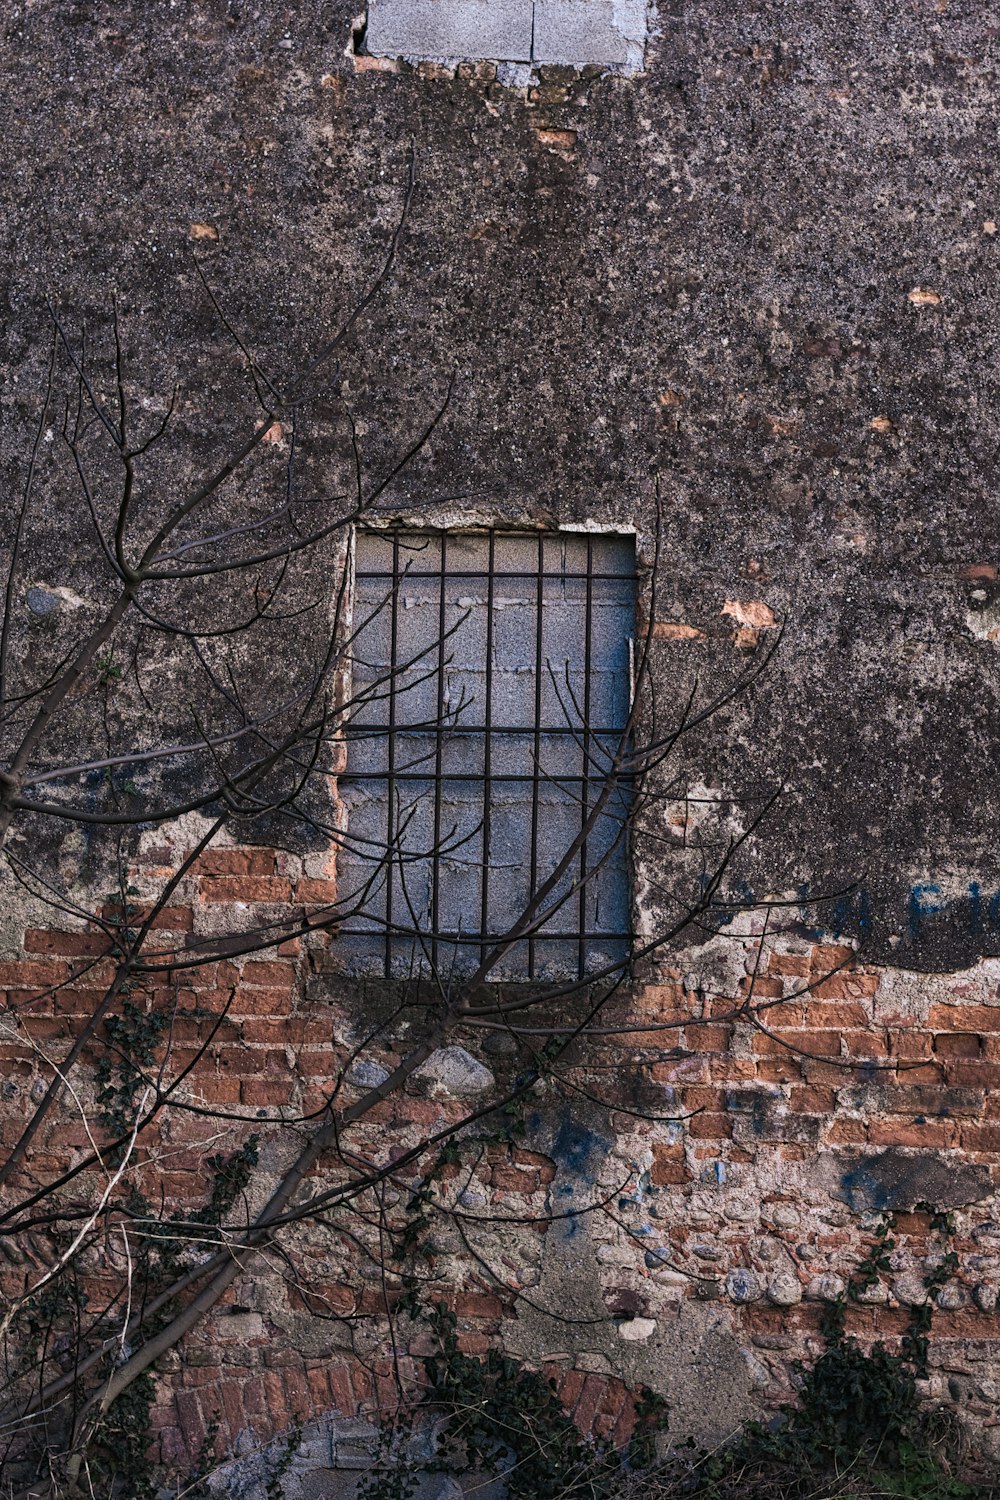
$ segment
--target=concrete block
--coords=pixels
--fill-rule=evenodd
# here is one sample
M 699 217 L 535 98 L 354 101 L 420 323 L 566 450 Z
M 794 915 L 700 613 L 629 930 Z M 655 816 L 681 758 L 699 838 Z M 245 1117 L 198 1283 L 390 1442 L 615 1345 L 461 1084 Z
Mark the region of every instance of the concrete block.
M 534 0 L 534 61 L 540 63 L 625 65 L 640 63 L 646 32 L 645 0 Z
M 531 56 L 532 0 L 370 0 L 366 48 L 371 55 L 453 59 L 491 59 L 509 61 L 529 61 Z

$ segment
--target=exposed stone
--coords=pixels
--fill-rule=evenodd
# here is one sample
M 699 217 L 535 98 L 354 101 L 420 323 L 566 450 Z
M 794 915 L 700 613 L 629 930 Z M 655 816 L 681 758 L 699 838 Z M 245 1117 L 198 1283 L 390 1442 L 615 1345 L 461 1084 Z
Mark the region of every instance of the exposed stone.
M 998 1297 L 998 1287 L 994 1284 L 979 1282 L 973 1290 L 973 1296 L 978 1308 L 985 1313 L 993 1313 L 996 1309 Z
M 811 1278 L 805 1289 L 805 1295 L 807 1299 L 835 1302 L 843 1296 L 846 1289 L 846 1283 L 841 1277 L 831 1273 L 828 1273 Z
M 869 1305 L 883 1305 L 889 1300 L 890 1294 L 888 1286 L 880 1280 L 876 1280 L 865 1287 L 857 1290 L 854 1295 L 857 1302 Z
M 369 1059 L 359 1058 L 354 1060 L 347 1072 L 347 1081 L 360 1088 L 367 1089 L 377 1088 L 390 1076 L 389 1071 L 376 1061 Z
M 940 1309 L 948 1311 L 956 1311 L 968 1304 L 968 1294 L 959 1282 L 952 1281 L 947 1283 L 938 1290 L 935 1297 L 936 1304 Z
M 780 1270 L 771 1280 L 768 1285 L 767 1294 L 769 1300 L 779 1306 L 790 1306 L 802 1301 L 803 1292 L 800 1280 L 793 1272 L 786 1270 Z
M 928 1292 L 922 1277 L 914 1275 L 904 1275 L 897 1278 L 892 1285 L 892 1292 L 894 1296 L 901 1304 L 909 1306 L 922 1306 L 928 1299 Z
M 416 1071 L 413 1077 L 429 1086 L 432 1092 L 438 1091 L 459 1097 L 472 1097 L 489 1091 L 495 1084 L 494 1074 L 461 1046 L 454 1045 L 436 1049 Z
M 763 1293 L 763 1289 L 759 1276 L 750 1268 L 736 1268 L 728 1273 L 724 1283 L 726 1294 L 736 1303 L 747 1303 L 759 1300 Z

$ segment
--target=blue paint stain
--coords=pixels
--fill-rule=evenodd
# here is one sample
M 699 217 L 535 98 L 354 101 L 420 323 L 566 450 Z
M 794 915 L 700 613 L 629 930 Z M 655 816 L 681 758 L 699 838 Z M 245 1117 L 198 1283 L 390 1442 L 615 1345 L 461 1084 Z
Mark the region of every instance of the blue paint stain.
M 596 1181 L 596 1167 L 606 1154 L 610 1144 L 608 1140 L 564 1115 L 552 1149 L 552 1157 L 569 1172 L 584 1179 L 588 1184 Z
M 914 885 L 911 889 L 908 906 L 908 928 L 911 939 L 915 942 L 920 941 L 922 927 L 927 916 L 939 914 L 946 909 L 943 903 L 938 899 L 941 895 L 941 887 L 935 882 L 927 882 Z
M 910 943 L 917 945 L 928 940 L 940 919 L 946 919 L 952 927 L 976 940 L 1000 938 L 1000 889 L 985 892 L 978 880 L 969 881 L 961 895 L 946 896 L 937 880 L 927 879 L 913 883 L 906 898 L 904 928 Z M 829 918 L 821 923 L 814 920 L 816 907 L 824 908 L 823 898 L 813 898 L 809 882 L 800 882 L 796 887 L 799 918 L 804 936 L 815 942 L 831 937 L 838 939 L 845 934 L 856 934 L 863 944 L 874 926 L 874 912 L 870 893 L 864 886 L 838 898 L 827 906 Z M 749 902 L 756 899 L 750 888 L 741 887 L 740 895 Z

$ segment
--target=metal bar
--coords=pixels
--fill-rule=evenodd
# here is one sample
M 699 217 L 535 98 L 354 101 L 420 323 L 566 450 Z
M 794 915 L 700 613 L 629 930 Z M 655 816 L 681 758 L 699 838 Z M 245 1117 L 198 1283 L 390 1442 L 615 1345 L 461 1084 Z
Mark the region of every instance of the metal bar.
M 537 881 L 538 827 L 541 742 L 542 651 L 543 625 L 544 535 L 538 533 L 538 546 L 536 582 L 536 640 L 535 663 L 534 761 L 532 783 L 530 858 L 530 897 L 534 898 Z M 533 932 L 528 939 L 528 978 L 533 980 L 535 969 L 535 936 Z
M 504 735 L 534 735 L 539 731 L 543 736 L 570 735 L 580 736 L 580 726 L 568 726 L 564 723 L 557 726 L 542 725 L 516 726 L 490 726 L 490 732 L 498 738 Z M 370 738 L 386 735 L 385 725 L 353 722 L 345 728 L 345 733 L 358 738 L 363 737 L 355 731 L 372 731 Z M 487 732 L 487 725 L 462 725 L 457 723 L 449 727 L 450 737 L 465 734 L 482 735 Z M 399 726 L 396 732 L 399 739 L 409 735 L 428 736 L 434 725 L 429 724 L 423 728 L 417 725 L 411 727 Z M 594 727 L 590 731 L 591 738 L 602 736 L 620 736 L 622 725 Z
M 582 933 L 575 928 L 546 931 L 544 940 L 565 943 L 576 943 L 582 938 L 591 940 L 604 939 L 615 941 L 622 941 L 625 935 L 618 931 L 602 929 L 587 929 Z M 442 928 L 438 935 L 440 939 L 462 947 L 482 948 L 482 935 L 464 930 Z M 337 936 L 370 936 L 379 928 L 374 926 L 367 928 L 338 927 Z M 377 922 L 378 918 L 373 918 L 372 922 Z M 399 923 L 396 930 L 400 930 Z
M 582 784 L 594 779 L 574 772 L 560 772 L 545 770 L 544 781 L 550 784 Z M 507 773 L 491 771 L 491 780 L 495 783 L 523 783 L 534 784 L 536 778 L 534 773 Z M 422 771 L 395 771 L 394 778 L 397 783 L 406 781 L 432 783 L 435 779 L 435 772 L 429 769 Z M 444 771 L 441 776 L 442 782 L 471 782 L 484 783 L 484 776 L 478 772 L 458 772 Z M 345 772 L 338 778 L 340 782 L 386 780 L 386 772 Z M 682 794 L 672 800 L 683 801 Z M 702 799 L 708 801 L 715 799 Z
M 589 812 L 589 761 L 590 737 L 589 732 L 591 696 L 593 579 L 592 575 L 593 553 L 592 538 L 587 536 L 587 571 L 585 605 L 584 674 L 583 726 L 581 751 L 584 782 L 581 800 L 581 830 L 585 827 Z M 586 926 L 586 914 L 588 887 L 585 878 L 587 867 L 587 840 L 581 843 L 579 871 L 580 880 L 579 903 L 579 925 L 581 934 Z M 586 970 L 587 956 L 585 940 L 581 936 L 577 958 L 578 978 L 582 978 Z
M 491 827 L 492 711 L 494 581 L 495 545 L 495 531 L 491 528 L 489 532 L 488 551 L 488 582 L 485 657 L 485 721 L 483 737 L 483 792 L 480 932 L 483 939 L 481 958 L 485 958 L 487 948 L 486 935 L 489 930 L 489 888 Z
M 388 769 L 387 784 L 387 858 L 388 862 L 385 900 L 386 908 L 386 936 L 384 958 L 384 974 L 387 979 L 391 977 L 392 959 L 392 941 L 391 937 L 394 869 L 393 855 L 395 783 L 394 773 L 396 737 L 396 682 L 398 635 L 399 555 L 399 534 L 393 538 L 393 579 L 390 636 L 389 688 L 387 754 Z
M 592 576 L 595 581 L 621 582 L 638 580 L 638 574 L 603 572 L 595 571 Z M 488 581 L 490 576 L 487 572 L 476 570 L 454 570 L 448 576 L 453 580 L 475 580 Z M 497 571 L 493 576 L 495 580 L 535 578 L 537 572 L 533 569 L 521 571 Z M 357 580 L 385 580 L 392 577 L 391 571 L 361 571 L 355 574 Z M 405 576 L 411 580 L 434 580 L 436 572 L 410 569 Z M 576 572 L 564 570 L 558 575 L 551 575 L 569 579 L 578 579 L 582 582 L 587 576 L 585 571 Z
M 439 580 L 438 660 L 437 673 L 437 718 L 435 733 L 434 813 L 433 841 L 431 855 L 431 907 L 430 916 L 431 962 L 436 973 L 438 965 L 438 928 L 440 900 L 440 841 L 442 790 L 442 766 L 444 739 L 445 648 L 446 616 L 447 533 L 440 533 L 441 552 Z

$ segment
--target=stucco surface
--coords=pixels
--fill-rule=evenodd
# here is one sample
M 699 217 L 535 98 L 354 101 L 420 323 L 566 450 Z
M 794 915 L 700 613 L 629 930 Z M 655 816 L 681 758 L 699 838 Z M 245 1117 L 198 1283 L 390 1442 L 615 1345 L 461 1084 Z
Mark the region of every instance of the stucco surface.
M 778 657 L 699 759 L 699 774 L 752 807 L 754 795 L 786 779 L 784 809 L 754 843 L 746 876 L 755 889 L 835 885 L 867 874 L 871 899 L 843 919 L 864 926 L 870 954 L 920 968 L 953 967 L 1000 948 L 1000 810 L 993 784 L 999 644 L 990 637 L 999 524 L 995 496 L 998 377 L 995 109 L 999 37 L 987 9 L 968 0 L 903 5 L 663 3 L 646 73 L 634 78 L 549 74 L 528 91 L 473 78 L 357 70 L 346 52 L 351 5 L 34 3 L 5 12 L 0 284 L 4 481 L 16 485 L 48 347 L 47 297 L 77 326 L 100 327 L 117 289 L 136 387 L 161 399 L 175 378 L 226 399 L 237 368 L 191 267 L 194 252 L 263 360 L 278 366 L 314 348 L 373 275 L 398 211 L 411 139 L 420 181 L 392 280 L 362 321 L 331 384 L 347 381 L 366 425 L 365 452 L 376 463 L 426 415 L 454 366 L 457 390 L 446 422 L 398 495 L 401 509 L 430 498 L 511 519 L 604 520 L 650 532 L 655 479 L 662 489 L 665 557 L 657 614 L 703 634 L 661 644 L 665 681 L 728 680 L 745 665 L 725 602 L 762 600 L 786 625 Z M 63 534 L 39 566 L 39 586 L 82 587 Z M 208 426 L 195 445 L 213 452 Z

